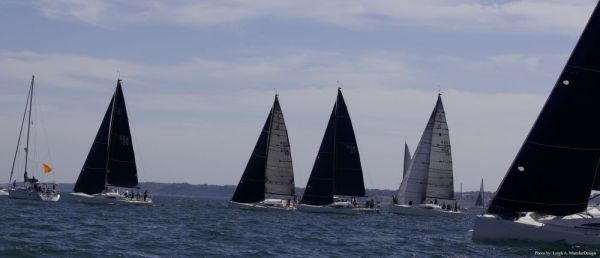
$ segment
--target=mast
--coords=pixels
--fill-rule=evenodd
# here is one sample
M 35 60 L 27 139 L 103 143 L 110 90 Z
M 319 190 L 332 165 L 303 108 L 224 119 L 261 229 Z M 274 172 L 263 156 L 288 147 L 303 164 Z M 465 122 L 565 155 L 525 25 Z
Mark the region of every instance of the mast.
M 32 77 L 30 88 L 30 92 L 29 97 L 30 97 L 29 102 L 28 121 L 27 132 L 26 144 L 25 153 L 25 164 L 24 179 L 27 179 L 27 173 L 28 157 L 29 149 L 30 133 L 31 121 L 32 105 L 34 81 L 35 76 L 33 74 Z
M 24 110 L 22 118 L 22 122 L 20 128 L 17 145 L 14 156 L 12 164 L 11 171 L 9 179 L 9 185 L 12 181 L 12 178 L 14 173 L 14 169 L 20 145 L 20 141 L 22 137 L 22 135 L 24 124 L 25 118 L 27 114 L 28 104 L 30 98 L 31 92 L 31 87 L 28 92 L 27 99 Z M 33 84 L 33 81 L 34 75 L 32 75 L 32 80 L 31 84 Z

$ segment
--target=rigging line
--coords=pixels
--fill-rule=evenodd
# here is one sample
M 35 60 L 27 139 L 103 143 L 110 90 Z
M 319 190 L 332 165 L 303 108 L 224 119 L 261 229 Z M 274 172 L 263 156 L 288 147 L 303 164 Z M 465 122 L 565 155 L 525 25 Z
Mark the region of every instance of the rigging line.
M 10 185 L 14 173 L 14 169 L 18 153 L 20 145 L 20 141 L 22 137 L 23 128 L 27 110 L 28 102 L 28 101 L 30 97 L 31 91 L 29 91 L 27 96 L 27 100 L 25 105 L 25 109 L 24 109 L 22 121 L 19 134 L 17 145 L 15 152 L 10 175 L 8 184 Z M 33 80 L 33 75 L 32 77 L 32 82 Z
M 597 73 L 600 73 L 600 70 L 589 68 L 587 68 L 579 66 L 571 65 L 567 65 L 567 67 L 572 68 L 579 70 L 589 71 Z
M 31 121 L 31 112 L 33 96 L 33 92 L 34 82 L 35 76 L 32 75 L 32 79 L 30 89 L 31 92 L 29 102 L 29 108 L 27 134 L 27 139 L 25 155 L 25 164 L 24 173 L 28 172 L 27 171 L 27 167 L 29 150 L 30 131 Z
M 600 151 L 600 148 L 588 148 L 572 147 L 562 146 L 546 144 L 536 142 L 534 141 L 528 140 L 525 142 L 535 145 L 552 148 L 561 149 L 573 150 L 586 151 Z

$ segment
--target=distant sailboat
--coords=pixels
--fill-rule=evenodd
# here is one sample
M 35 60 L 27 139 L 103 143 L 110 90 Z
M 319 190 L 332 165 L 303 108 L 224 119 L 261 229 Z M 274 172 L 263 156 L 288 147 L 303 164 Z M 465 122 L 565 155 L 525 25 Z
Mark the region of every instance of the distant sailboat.
M 485 206 L 484 191 L 484 187 L 483 178 L 481 181 L 480 190 L 478 194 L 477 198 L 473 207 L 474 208 L 479 209 L 483 209 Z
M 600 189 L 600 137 L 598 130 L 600 123 L 596 116 L 600 106 L 600 19 L 600 4 L 597 4 L 585 29 L 526 139 L 507 172 L 485 214 L 476 218 L 473 236 L 474 240 L 499 239 L 514 239 L 600 245 L 600 213 L 596 207 L 588 207 L 591 191 Z
M 333 109 L 317 156 L 309 179 L 303 196 L 298 207 L 299 211 L 333 213 L 346 213 L 351 214 L 368 211 L 377 211 L 372 200 L 365 205 L 356 203 L 356 197 L 362 197 L 366 196 L 360 159 L 358 147 L 351 121 L 341 90 L 338 89 L 337 99 Z
M 34 175 L 30 178 L 28 175 L 29 163 L 29 155 L 33 148 L 30 148 L 30 140 L 31 128 L 33 124 L 32 115 L 32 107 L 34 99 L 34 88 L 35 76 L 32 76 L 28 97 L 22 121 L 16 149 L 12 165 L 9 182 L 13 181 L 12 187 L 8 188 L 8 194 L 10 199 L 21 199 L 45 201 L 56 202 L 60 200 L 60 194 L 58 190 L 56 190 L 55 184 L 41 183 Z M 23 175 L 24 181 L 22 186 L 17 186 L 16 181 L 13 180 L 13 175 L 18 154 L 19 154 L 21 146 L 21 138 L 25 121 L 27 121 L 26 140 L 25 146 L 23 150 L 25 154 L 24 161 L 24 173 Z M 43 165 L 46 169 L 47 173 L 51 172 L 50 166 L 44 163 Z
M 148 192 L 133 194 L 138 185 L 137 169 L 125 101 L 121 85 L 121 80 L 118 80 L 116 88 L 89 153 L 74 187 L 73 194 L 80 201 L 98 203 L 151 203 L 152 199 L 146 193 Z M 124 192 L 119 192 L 119 187 L 131 189 Z
M 412 159 L 395 198 L 396 204 L 390 205 L 390 212 L 402 214 L 417 215 L 428 215 L 435 214 L 439 212 L 457 212 L 458 208 L 454 196 L 453 175 L 451 150 L 448 127 L 442 102 L 441 95 L 438 95 L 438 99 Z
M 289 139 L 281 107 L 278 98 L 276 94 L 274 102 L 254 149 L 230 203 L 230 206 L 245 209 L 263 210 L 267 209 L 290 210 L 294 209 L 295 203 L 295 190 L 292 160 Z M 276 198 L 273 196 L 288 197 L 286 198 Z M 271 194 L 271 198 L 266 197 Z

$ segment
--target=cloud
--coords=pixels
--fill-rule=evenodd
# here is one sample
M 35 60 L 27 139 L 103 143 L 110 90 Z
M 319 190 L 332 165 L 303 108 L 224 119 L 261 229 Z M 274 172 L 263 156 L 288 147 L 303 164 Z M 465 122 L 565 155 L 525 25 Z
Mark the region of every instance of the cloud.
M 153 0 L 76 1 L 72 0 L 40 0 L 37 5 L 40 12 L 49 18 L 78 21 L 101 27 L 117 27 L 125 25 L 136 25 L 161 24 L 191 27 L 203 27 L 221 24 L 230 24 L 267 19 L 305 21 L 352 28 L 375 28 L 379 26 L 407 26 L 441 28 L 460 31 L 501 32 L 527 32 L 534 31 L 551 34 L 564 34 L 571 35 L 581 30 L 594 6 L 595 0 L 573 0 L 569 1 L 551 0 L 544 1 L 528 0 L 499 1 L 492 3 L 470 0 L 380 0 L 372 1 L 344 0 L 322 1 L 243 0 L 231 1 L 172 1 L 168 2 Z

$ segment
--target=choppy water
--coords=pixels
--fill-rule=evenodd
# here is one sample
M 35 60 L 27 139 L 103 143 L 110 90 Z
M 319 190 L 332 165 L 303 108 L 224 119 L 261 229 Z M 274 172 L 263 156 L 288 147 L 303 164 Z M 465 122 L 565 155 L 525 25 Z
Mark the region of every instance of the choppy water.
M 162 197 L 156 197 L 153 206 L 83 204 L 74 202 L 66 194 L 60 203 L 46 203 L 0 199 L 0 257 L 166 257 L 241 256 L 262 257 L 266 256 L 301 257 L 330 256 L 342 257 L 371 256 L 417 257 L 428 256 L 475 257 L 534 256 L 534 250 L 541 250 L 595 250 L 588 247 L 545 245 L 519 242 L 485 243 L 474 243 L 471 238 L 474 214 L 468 214 L 432 218 L 403 216 L 384 213 L 358 216 L 291 212 L 267 212 L 232 209 L 227 207 L 227 200 Z

